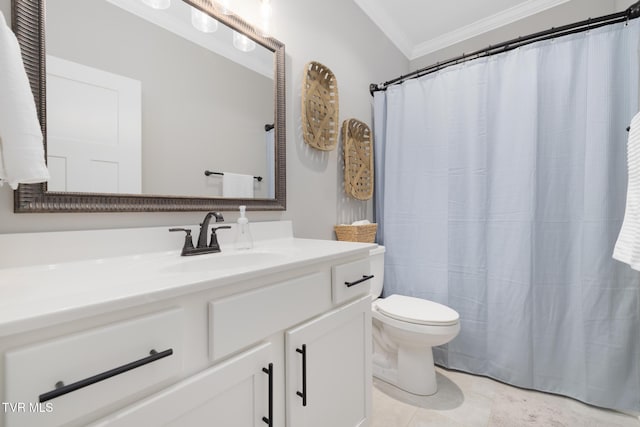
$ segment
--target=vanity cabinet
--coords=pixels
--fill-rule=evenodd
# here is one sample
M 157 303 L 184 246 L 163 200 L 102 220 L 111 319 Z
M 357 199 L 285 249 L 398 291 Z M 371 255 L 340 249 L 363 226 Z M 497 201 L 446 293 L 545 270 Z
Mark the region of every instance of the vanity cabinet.
M 286 331 L 286 390 L 287 426 L 304 427 L 350 427 L 367 425 L 371 399 L 371 372 L 370 368 L 371 350 L 371 300 L 369 296 L 365 296 L 290 330 Z
M 34 405 L 41 395 L 149 357 L 152 361 L 87 384 L 20 412 L 4 406 L 0 416 L 0 427 L 137 427 L 141 426 L 232 427 L 367 427 L 371 411 L 371 300 L 369 294 L 367 247 L 293 239 L 279 243 L 291 261 L 275 268 L 263 267 L 237 275 L 225 272 L 211 278 L 199 270 L 166 269 L 171 273 L 157 276 L 157 284 L 145 276 L 141 286 L 151 286 L 155 293 L 137 291 L 123 307 L 117 297 L 126 287 L 116 281 L 113 289 L 107 280 L 100 292 L 116 295 L 109 304 L 94 312 L 96 306 L 82 306 L 75 318 L 74 313 L 62 311 L 58 323 L 48 325 L 45 321 L 0 335 L 1 377 L 0 402 Z M 65 287 L 66 277 L 59 268 L 56 274 L 45 279 Z M 295 256 L 312 246 L 316 255 Z M 193 261 L 170 258 L 171 263 Z M 113 267 L 104 270 L 126 271 Z
M 335 290 L 368 274 L 368 262 L 358 262 L 328 267 L 265 287 L 210 301 L 208 307 L 209 359 L 215 362 L 212 367 L 91 426 L 94 427 L 126 427 L 142 425 L 166 426 L 283 427 L 355 427 L 368 425 L 371 408 L 371 300 L 367 283 L 340 293 L 339 304 L 335 304 Z M 241 351 L 257 342 L 263 342 L 256 347 Z M 285 383 L 283 388 L 273 383 Z

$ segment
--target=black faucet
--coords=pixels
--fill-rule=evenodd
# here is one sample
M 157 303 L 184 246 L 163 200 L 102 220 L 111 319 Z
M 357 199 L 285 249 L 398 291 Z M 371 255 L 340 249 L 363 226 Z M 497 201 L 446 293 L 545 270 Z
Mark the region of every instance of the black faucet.
M 217 212 L 208 212 L 200 226 L 200 230 L 197 247 L 194 247 L 190 229 L 180 228 L 173 228 L 169 229 L 170 232 L 183 231 L 186 233 L 185 240 L 182 250 L 181 255 L 186 256 L 210 253 L 216 253 L 221 251 L 217 239 L 216 230 L 221 229 L 230 229 L 230 226 L 225 226 L 215 227 L 212 229 L 211 238 L 209 245 L 206 243 L 209 225 L 212 217 L 215 217 L 215 222 L 224 221 L 223 216 Z
M 207 237 L 209 225 L 212 217 L 214 217 L 216 222 L 220 222 L 225 221 L 221 213 L 215 212 L 208 212 L 205 217 L 203 221 L 200 225 L 200 230 L 198 239 L 197 248 L 203 248 L 207 247 Z M 212 232 L 215 233 L 215 231 Z

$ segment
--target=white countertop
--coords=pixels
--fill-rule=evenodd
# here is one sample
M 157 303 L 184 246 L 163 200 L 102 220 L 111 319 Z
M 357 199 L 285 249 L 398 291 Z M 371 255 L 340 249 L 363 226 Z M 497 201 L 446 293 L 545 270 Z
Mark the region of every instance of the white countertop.
M 314 240 L 287 237 L 255 241 L 253 250 L 238 251 L 221 243 L 222 253 L 181 257 L 179 248 L 170 251 L 152 252 L 116 257 L 6 268 L 0 269 L 0 337 L 135 306 L 226 285 L 240 281 L 310 265 L 315 263 L 336 261 L 351 256 L 366 256 L 374 244 Z

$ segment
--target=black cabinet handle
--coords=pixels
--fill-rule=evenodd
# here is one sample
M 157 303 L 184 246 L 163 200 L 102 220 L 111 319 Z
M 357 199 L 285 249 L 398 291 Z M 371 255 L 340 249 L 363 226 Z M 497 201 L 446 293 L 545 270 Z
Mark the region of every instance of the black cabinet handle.
M 302 398 L 302 405 L 306 407 L 307 401 L 307 389 L 306 366 L 306 346 L 307 345 L 303 344 L 301 349 L 297 348 L 296 347 L 296 351 L 302 355 L 302 392 L 298 391 L 295 393 Z
M 351 287 L 371 279 L 374 278 L 374 275 L 368 275 L 370 276 L 363 275 L 362 278 L 353 282 L 344 282 L 344 283 L 347 287 Z
M 268 375 L 268 386 L 269 390 L 268 403 L 268 418 L 263 416 L 262 420 L 270 427 L 273 427 L 273 363 L 269 363 L 268 368 L 263 368 L 262 371 Z
M 61 380 L 55 384 L 56 388 L 39 396 L 39 402 L 42 403 L 96 383 L 134 369 L 174 354 L 172 348 L 159 353 L 152 349 L 149 356 L 93 376 L 73 383 L 65 386 Z

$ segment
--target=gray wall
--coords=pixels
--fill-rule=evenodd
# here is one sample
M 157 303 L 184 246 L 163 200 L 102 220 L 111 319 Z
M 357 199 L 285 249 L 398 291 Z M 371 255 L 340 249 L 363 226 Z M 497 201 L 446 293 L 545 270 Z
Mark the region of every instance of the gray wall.
M 296 236 L 313 238 L 333 238 L 333 225 L 366 217 L 372 219 L 371 202 L 353 201 L 344 196 L 340 148 L 327 153 L 308 148 L 302 140 L 300 121 L 301 88 L 304 65 L 313 59 L 330 67 L 337 76 L 340 94 L 340 119 L 357 118 L 371 124 L 371 98 L 368 92 L 368 85 L 407 72 L 409 65 L 407 60 L 353 2 L 340 0 L 317 2 L 306 0 L 280 0 L 273 5 L 273 36 L 286 44 L 287 118 L 287 177 L 288 209 L 284 212 L 250 212 L 249 217 L 255 221 L 286 219 L 293 220 Z M 57 214 L 13 214 L 13 192 L 5 185 L 0 191 L 0 233 L 171 225 L 199 222 L 203 214 L 199 212 L 185 213 Z M 0 8 L 9 20 L 10 0 L 0 0 Z M 238 216 L 234 213 L 226 213 L 226 220 L 233 221 Z
M 631 5 L 637 1 L 638 0 L 615 0 L 615 9 L 619 11 L 619 10 L 623 10 L 627 8 Z
M 141 81 L 142 85 L 142 193 L 147 194 L 166 194 L 200 196 L 222 196 L 222 180 L 219 176 L 205 177 L 204 170 L 225 171 L 266 177 L 264 181 L 255 185 L 255 197 L 264 198 L 267 193 L 267 173 L 264 124 L 273 123 L 273 80 L 201 47 L 102 0 L 56 0 L 49 3 L 47 9 L 47 54 Z
M 596 17 L 612 13 L 619 10 L 624 10 L 634 0 L 572 0 L 559 6 L 486 33 L 413 60 L 410 63 L 410 69 L 414 70 L 467 53 L 484 48 L 490 45 L 551 28 L 586 19 L 590 17 Z
M 315 238 L 333 238 L 332 227 L 335 223 L 348 222 L 365 217 L 371 219 L 372 213 L 371 202 L 357 202 L 346 197 L 342 188 L 341 148 L 327 153 L 308 148 L 302 140 L 300 121 L 300 102 L 303 68 L 308 61 L 316 60 L 330 67 L 337 76 L 340 93 L 340 121 L 354 117 L 371 124 L 371 99 L 367 91 L 369 83 L 384 81 L 417 68 L 504 40 L 562 24 L 626 8 L 633 0 L 574 0 L 549 12 L 545 12 L 462 43 L 409 62 L 351 1 L 333 0 L 314 2 L 307 0 L 280 0 L 274 4 L 273 29 L 274 36 L 285 43 L 287 54 L 286 62 L 287 84 L 287 175 L 288 209 L 284 212 L 251 212 L 249 216 L 255 220 L 292 219 L 297 236 Z M 202 213 L 42 214 L 13 214 L 13 192 L 5 185 L 0 191 L 0 233 L 82 229 L 109 228 L 195 223 L 201 219 Z M 0 0 L 0 9 L 10 20 L 10 0 Z M 225 217 L 232 221 L 238 216 L 229 212 Z

